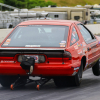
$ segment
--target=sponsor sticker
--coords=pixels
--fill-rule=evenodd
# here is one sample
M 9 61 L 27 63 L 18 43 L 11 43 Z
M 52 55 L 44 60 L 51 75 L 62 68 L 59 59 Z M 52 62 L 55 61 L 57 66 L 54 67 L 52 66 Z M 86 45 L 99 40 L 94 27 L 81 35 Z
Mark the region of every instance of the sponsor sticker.
M 79 49 L 78 48 L 77 44 L 76 46 L 74 46 L 75 49 Z
M 61 43 L 65 43 L 67 42 L 63 40 L 62 42 L 61 40 Z
M 87 52 L 87 48 L 83 48 L 83 53 L 86 53 Z
M 25 45 L 25 47 L 41 47 L 41 45 Z
M 82 45 L 79 44 L 76 46 L 80 47 Z
M 7 45 L 9 44 L 5 42 L 3 45 Z
M 14 63 L 14 61 L 2 60 L 0 62 L 3 63 Z
M 72 33 L 73 37 L 75 37 L 75 35 L 76 34 Z
M 73 42 L 77 41 L 75 40 L 77 39 L 73 38 Z
M 83 46 L 86 46 L 85 42 L 82 42 Z
M 61 45 L 59 46 L 61 47 L 65 47 L 65 45 L 63 44 Z
M 82 50 L 80 48 L 78 51 L 78 54 L 81 54 L 82 52 Z
M 76 39 L 74 37 L 73 40 L 70 42 L 72 43 L 76 42 Z
M 79 68 L 80 67 L 76 67 L 75 69 L 74 67 L 74 70 L 78 70 Z
M 77 46 L 79 47 L 83 45 L 82 44 L 78 44 L 77 42 Z
M 88 63 L 86 63 L 85 68 L 88 66 Z
M 11 39 L 7 39 L 6 42 L 9 43 L 10 43 Z
M 60 45 L 60 47 L 65 47 L 66 46 L 65 43 L 59 43 Z
M 59 43 L 60 45 L 64 44 L 65 46 L 65 43 Z

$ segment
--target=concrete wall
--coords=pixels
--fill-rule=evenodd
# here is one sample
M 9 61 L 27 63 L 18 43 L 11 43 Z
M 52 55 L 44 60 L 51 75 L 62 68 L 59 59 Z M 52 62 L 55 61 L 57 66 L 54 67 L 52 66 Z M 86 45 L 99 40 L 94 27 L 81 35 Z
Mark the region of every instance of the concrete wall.
M 100 34 L 100 24 L 93 24 L 89 25 L 86 25 L 87 28 L 94 34 Z
M 0 29 L 0 43 L 3 41 L 6 36 L 10 33 L 12 29 Z
M 89 25 L 86 25 L 87 28 L 94 34 L 100 34 L 100 24 L 93 24 Z M 0 29 L 0 44 L 2 42 L 4 38 L 9 34 L 7 33 L 10 33 L 12 29 Z

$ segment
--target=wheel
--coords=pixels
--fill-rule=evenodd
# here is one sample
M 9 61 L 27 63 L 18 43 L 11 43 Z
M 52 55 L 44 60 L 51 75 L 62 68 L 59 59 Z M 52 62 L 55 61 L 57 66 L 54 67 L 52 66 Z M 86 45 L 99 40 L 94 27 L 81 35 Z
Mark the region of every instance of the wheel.
M 25 76 L 21 76 L 19 77 L 18 77 L 16 81 L 14 81 L 10 86 L 11 91 L 12 90 L 17 87 L 21 87 L 20 88 L 24 87 L 27 82 L 27 79 L 30 77 Z
M 11 90 L 13 90 L 13 84 L 11 84 L 10 87 Z
M 15 76 L 0 76 L 0 82 L 3 87 L 8 87 L 19 77 Z
M 74 86 L 80 86 L 82 79 L 83 67 L 83 62 L 81 62 L 81 65 L 76 75 L 71 77 L 70 84 L 72 84 Z
M 40 89 L 40 85 L 37 85 L 36 89 L 37 88 L 38 91 Z
M 92 71 L 94 75 L 99 76 L 100 74 L 100 59 L 99 59 L 96 64 L 92 67 Z
M 63 87 L 67 86 L 67 82 L 66 77 L 56 77 L 55 79 L 54 77 L 54 82 L 57 87 Z

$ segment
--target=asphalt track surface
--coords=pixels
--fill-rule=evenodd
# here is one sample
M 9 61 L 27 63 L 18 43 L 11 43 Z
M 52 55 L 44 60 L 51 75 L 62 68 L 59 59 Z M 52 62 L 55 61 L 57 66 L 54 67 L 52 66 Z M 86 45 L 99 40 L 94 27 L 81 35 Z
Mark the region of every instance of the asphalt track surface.
M 0 100 L 100 100 L 100 76 L 94 76 L 92 72 L 92 69 L 91 68 L 87 70 L 83 73 L 83 76 L 81 86 L 77 87 L 69 87 L 61 88 L 57 88 L 54 83 L 53 80 L 50 81 L 43 86 L 39 91 L 36 89 L 36 85 L 35 83 L 31 83 L 22 88 L 17 88 L 14 90 L 10 90 L 10 88 L 5 88 L 0 85 Z
M 12 90 L 9 89 L 11 88 L 5 88 L 0 85 L 0 100 L 100 100 L 100 76 L 94 76 L 92 72 L 92 69 L 91 68 L 89 69 L 83 73 L 83 79 L 80 87 L 71 87 L 61 88 L 57 88 L 54 84 L 53 80 L 50 81 L 43 86 L 39 91 L 36 89 L 36 85 L 33 83 L 28 84 L 24 87 L 22 88 L 18 88 L 12 91 Z

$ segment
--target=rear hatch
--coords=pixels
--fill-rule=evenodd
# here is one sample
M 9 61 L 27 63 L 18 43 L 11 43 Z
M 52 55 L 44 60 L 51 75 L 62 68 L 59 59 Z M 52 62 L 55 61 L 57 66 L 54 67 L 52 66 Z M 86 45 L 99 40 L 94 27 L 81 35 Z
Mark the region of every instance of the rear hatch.
M 70 55 L 71 54 L 66 51 L 65 51 L 67 44 L 67 40 L 69 28 L 68 26 L 54 25 L 23 25 L 24 26 L 19 26 L 13 30 L 11 34 L 5 39 L 1 45 L 0 52 L 0 60 L 5 59 L 5 62 L 9 62 L 7 61 L 11 59 L 15 62 L 17 61 L 20 62 L 22 61 L 18 59 L 21 59 L 23 55 L 35 56 L 33 57 L 36 59 L 36 63 L 40 63 L 52 62 L 50 63 L 57 62 L 57 63 L 60 62 L 60 63 L 62 62 L 62 58 L 64 58 L 64 56 L 68 56 L 69 57 Z

